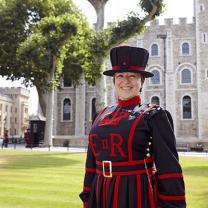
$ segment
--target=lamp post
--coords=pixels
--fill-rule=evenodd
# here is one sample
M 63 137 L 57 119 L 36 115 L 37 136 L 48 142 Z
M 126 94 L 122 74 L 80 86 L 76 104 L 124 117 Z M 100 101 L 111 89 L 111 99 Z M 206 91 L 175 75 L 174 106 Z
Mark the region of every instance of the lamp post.
M 166 61 L 167 57 L 166 56 L 166 44 L 167 34 L 158 34 L 157 37 L 158 39 L 162 39 L 163 40 L 164 54 L 164 58 L 163 56 L 164 62 L 163 61 L 164 69 L 163 74 L 164 86 L 164 91 L 163 102 L 163 106 L 165 110 L 166 108 L 166 66 L 167 68 Z

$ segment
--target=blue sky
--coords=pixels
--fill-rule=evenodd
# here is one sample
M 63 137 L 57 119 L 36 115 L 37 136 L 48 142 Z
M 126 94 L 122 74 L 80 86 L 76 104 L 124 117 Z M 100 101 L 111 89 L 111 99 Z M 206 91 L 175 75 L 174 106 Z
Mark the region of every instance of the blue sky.
M 138 0 L 109 0 L 107 4 L 106 5 L 105 12 L 105 16 L 106 22 L 115 21 L 124 18 L 127 13 L 136 8 L 136 7 Z M 179 17 L 188 17 L 190 22 L 190 20 L 193 16 L 193 1 L 195 0 L 165 0 L 166 5 L 166 9 L 164 13 L 161 17 L 162 18 L 169 18 L 171 17 L 176 19 Z M 83 13 L 87 16 L 88 20 L 92 23 L 96 21 L 96 15 L 94 10 L 90 3 L 86 0 L 73 0 L 83 11 Z M 37 108 L 38 101 L 37 98 L 37 93 L 34 87 L 29 90 L 31 91 L 30 96 L 31 94 L 29 101 L 29 113 L 32 114 L 36 112 Z M 21 83 L 17 81 L 13 82 L 12 82 L 0 77 L 0 87 L 14 87 L 21 86 Z

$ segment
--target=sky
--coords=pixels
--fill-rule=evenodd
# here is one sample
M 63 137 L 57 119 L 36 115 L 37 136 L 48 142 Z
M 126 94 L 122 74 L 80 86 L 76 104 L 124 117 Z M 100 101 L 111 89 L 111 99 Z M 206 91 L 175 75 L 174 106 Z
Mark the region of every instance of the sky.
M 108 1 L 105 7 L 105 18 L 106 22 L 115 21 L 124 18 L 126 14 L 132 10 L 136 10 L 138 8 L 137 6 L 138 0 L 108 0 Z M 165 0 L 166 7 L 164 12 L 162 16 L 160 16 L 166 18 L 175 17 L 173 18 L 182 17 L 193 17 L 193 1 L 195 0 Z M 90 3 L 86 0 L 73 0 L 75 4 L 79 6 L 84 12 L 87 16 L 90 22 L 92 23 L 96 21 L 96 14 L 93 8 Z
M 105 10 L 105 22 L 110 22 L 120 20 L 121 20 L 126 17 L 124 16 L 127 14 L 132 10 L 138 8 L 137 5 L 138 0 L 109 0 L 106 5 Z M 193 1 L 195 0 L 165 0 L 166 8 L 163 14 L 162 16 L 161 14 L 161 19 L 166 18 L 174 18 L 174 22 L 177 22 L 178 17 L 187 17 L 190 22 L 193 16 Z M 93 8 L 90 3 L 86 0 L 73 0 L 76 5 L 80 7 L 80 8 L 87 17 L 90 23 L 93 24 L 96 20 L 96 14 Z M 29 114 L 35 114 L 37 110 L 38 101 L 37 94 L 37 93 L 34 87 L 33 88 L 29 88 L 30 92 L 29 105 Z M 16 87 L 21 86 L 21 82 L 16 81 L 12 82 L 0 77 L 0 87 Z

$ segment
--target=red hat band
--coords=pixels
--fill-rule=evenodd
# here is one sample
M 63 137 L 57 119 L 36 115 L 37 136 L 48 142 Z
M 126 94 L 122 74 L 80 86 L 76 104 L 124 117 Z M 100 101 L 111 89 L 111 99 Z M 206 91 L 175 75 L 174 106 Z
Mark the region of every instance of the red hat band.
M 140 71 L 144 71 L 145 67 L 137 66 L 131 65 L 133 66 L 125 66 L 125 68 L 127 68 L 131 70 L 134 70 L 139 72 Z M 122 68 L 124 67 L 120 66 L 116 65 L 117 66 L 112 66 L 113 71 L 114 70 L 118 70 L 122 72 Z

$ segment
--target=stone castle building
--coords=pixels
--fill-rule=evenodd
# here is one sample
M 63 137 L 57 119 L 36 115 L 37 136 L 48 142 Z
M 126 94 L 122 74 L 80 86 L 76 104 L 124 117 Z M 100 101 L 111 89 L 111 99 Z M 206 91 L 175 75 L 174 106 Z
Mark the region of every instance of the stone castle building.
M 7 87 L 3 88 L 2 86 L 0 89 L 0 137 L 3 137 L 4 133 L 4 130 L 8 130 L 9 136 L 10 137 L 14 136 L 18 136 L 19 137 L 24 135 L 24 131 L 29 127 L 29 118 L 28 107 L 29 91 L 25 89 L 20 87 L 16 88 L 12 87 L 11 88 Z
M 188 23 L 186 18 L 180 18 L 177 24 L 173 23 L 173 19 L 165 19 L 162 25 L 157 21 L 153 21 L 142 35 L 139 35 L 129 41 L 128 44 L 134 46 L 143 47 L 149 50 L 150 55 L 147 70 L 154 73 L 154 77 L 146 81 L 142 93 L 143 102 L 154 102 L 171 112 L 174 122 L 177 142 L 193 143 L 204 142 L 208 142 L 208 106 L 207 102 L 208 92 L 208 0 L 194 0 L 194 15 L 192 23 Z M 62 90 L 55 93 L 54 126 L 54 144 L 62 144 L 66 139 L 73 138 L 72 143 L 75 144 L 79 142 L 77 137 L 82 138 L 88 133 L 91 124 L 92 116 L 95 110 L 95 86 L 90 86 L 83 78 L 79 86 L 73 87 L 68 80 L 63 80 L 62 86 Z M 106 98 L 107 104 L 111 104 L 116 100 L 112 88 L 112 80 L 105 77 L 107 94 Z M 111 67 L 109 61 L 106 61 L 106 68 Z

